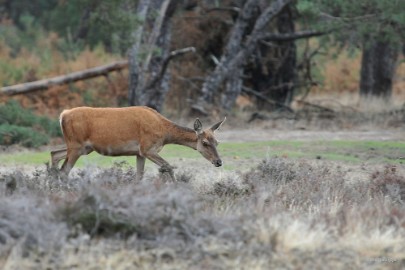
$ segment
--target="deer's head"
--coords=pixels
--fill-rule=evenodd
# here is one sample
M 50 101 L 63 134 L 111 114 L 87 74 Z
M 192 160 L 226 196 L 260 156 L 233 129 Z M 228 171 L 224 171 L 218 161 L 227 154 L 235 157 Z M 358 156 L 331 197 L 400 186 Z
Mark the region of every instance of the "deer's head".
M 196 133 L 198 138 L 197 143 L 197 151 L 215 166 L 218 167 L 222 166 L 222 161 L 219 156 L 217 150 L 218 141 L 216 139 L 214 135 L 215 131 L 219 129 L 226 119 L 226 116 L 223 120 L 215 124 L 211 127 L 207 129 L 203 130 L 202 125 L 199 119 L 196 119 L 194 125 L 194 129 Z

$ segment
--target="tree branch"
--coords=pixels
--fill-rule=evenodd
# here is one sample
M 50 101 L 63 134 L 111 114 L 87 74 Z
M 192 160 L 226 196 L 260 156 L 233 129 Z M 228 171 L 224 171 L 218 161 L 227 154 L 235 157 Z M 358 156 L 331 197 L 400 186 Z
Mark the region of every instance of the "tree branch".
M 108 74 L 110 72 L 123 69 L 128 66 L 128 61 L 123 60 L 106 65 L 88 69 L 48 79 L 45 79 L 32 82 L 19 84 L 11 86 L 3 87 L 0 90 L 0 94 L 9 95 L 13 95 L 22 94 L 33 91 L 46 89 L 54 85 L 66 84 L 77 81 L 84 80 Z
M 302 100 L 295 100 L 299 103 L 302 103 L 304 105 L 318 109 L 326 112 L 334 113 L 336 112 L 332 109 L 319 105 L 315 104 Z
M 320 36 L 328 34 L 337 29 L 331 29 L 333 30 L 324 31 L 312 30 L 308 30 L 291 33 L 280 34 L 272 33 L 268 33 L 261 35 L 260 39 L 266 41 L 266 42 L 273 41 L 277 41 L 281 42 L 290 41 L 307 38 Z
M 242 86 L 242 91 L 249 94 L 253 94 L 255 96 L 268 103 L 272 105 L 275 105 L 283 108 L 292 113 L 294 113 L 294 111 L 288 106 L 284 104 L 270 99 L 265 96 L 259 92 L 256 91 L 250 88 Z
M 320 15 L 319 13 L 320 18 L 329 21 L 344 21 L 363 20 L 368 20 L 366 19 L 374 18 L 378 16 L 377 14 L 367 14 L 359 16 L 353 17 L 340 17 L 334 16 L 330 14 L 324 12 L 320 12 Z
M 175 59 L 174 58 L 186 53 L 191 52 L 195 53 L 194 52 L 196 51 L 195 47 L 186 47 L 188 48 L 184 48 L 172 51 L 164 60 L 161 67 L 159 72 L 148 85 L 146 88 L 146 89 L 150 89 L 155 87 L 157 83 L 161 81 L 171 60 Z
M 253 31 L 252 29 L 252 33 L 260 33 L 263 29 L 268 23 L 270 21 L 281 12 L 284 7 L 292 2 L 292 0 L 274 0 L 263 12 L 259 17 L 256 22 Z
M 241 9 L 237 7 L 214 7 L 216 8 L 211 8 L 203 10 L 207 13 L 208 13 L 216 11 L 223 11 L 239 14 L 239 13 Z

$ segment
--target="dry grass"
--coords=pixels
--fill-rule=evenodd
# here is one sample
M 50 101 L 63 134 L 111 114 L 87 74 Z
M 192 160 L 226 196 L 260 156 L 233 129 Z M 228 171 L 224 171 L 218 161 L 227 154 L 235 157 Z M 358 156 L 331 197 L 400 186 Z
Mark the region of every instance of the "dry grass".
M 19 173 L 2 174 L 0 181 L 0 265 L 5 269 L 33 268 L 37 269 L 72 268 L 81 269 L 100 268 L 126 269 L 130 268 L 151 269 L 266 269 L 283 268 L 292 269 L 387 268 L 398 269 L 402 267 L 405 256 L 405 207 L 402 199 L 404 178 L 393 166 L 370 174 L 370 178 L 359 181 L 348 181 L 344 169 L 332 169 L 323 163 L 315 164 L 301 160 L 293 161 L 283 158 L 268 158 L 247 172 L 223 174 L 219 179 L 209 175 L 200 177 L 188 172 L 180 171 L 178 177 L 182 182 L 166 183 L 157 175 L 149 175 L 143 182 L 133 183 L 135 173 L 120 164 L 108 170 L 80 171 L 68 181 L 60 178 L 52 172 L 38 171 L 29 176 Z
M 339 111 L 346 110 L 358 111 L 366 113 L 370 113 L 385 112 L 402 107 L 405 103 L 405 71 L 404 56 L 400 56 L 394 77 L 393 84 L 392 98 L 389 103 L 379 99 L 375 99 L 361 100 L 359 93 L 359 89 L 361 62 L 361 52 L 357 51 L 351 55 L 346 51 L 341 51 L 336 57 L 331 54 L 336 50 L 332 48 L 327 56 L 320 57 L 315 67 L 315 74 L 321 79 L 321 84 L 312 88 L 308 96 L 307 101 L 315 103 Z

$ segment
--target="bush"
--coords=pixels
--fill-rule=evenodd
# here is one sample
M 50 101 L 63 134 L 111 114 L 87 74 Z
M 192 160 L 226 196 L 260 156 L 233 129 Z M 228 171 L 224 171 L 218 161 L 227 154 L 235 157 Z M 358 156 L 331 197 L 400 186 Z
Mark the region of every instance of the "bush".
M 23 126 L 28 127 L 34 125 L 36 121 L 36 117 L 35 116 L 31 111 L 23 109 L 16 101 L 10 100 L 5 104 L 1 106 L 0 107 L 0 125 L 5 124 L 12 124 L 18 126 Z
M 380 193 L 390 198 L 394 201 L 403 204 L 405 201 L 405 177 L 398 174 L 395 166 L 391 166 L 387 165 L 383 172 L 379 171 L 374 172 L 371 176 L 371 188 L 372 192 L 376 193 Z
M 60 210 L 61 214 L 68 224 L 69 226 L 73 227 L 77 226 L 90 235 L 111 236 L 118 235 L 124 237 L 126 237 L 135 233 L 139 230 L 137 225 L 133 222 L 124 214 L 117 211 L 113 208 L 108 207 L 108 200 L 107 202 L 95 194 L 85 194 L 78 201 L 71 205 L 68 205 Z
M 291 162 L 287 162 L 285 159 L 278 157 L 273 158 L 265 159 L 258 165 L 257 170 L 259 172 L 260 178 L 269 178 L 273 181 L 277 183 L 285 183 L 289 182 L 293 180 L 297 177 L 296 173 Z
M 218 182 L 213 185 L 212 192 L 209 193 L 222 197 L 236 198 L 251 195 L 252 190 L 249 186 L 245 185 L 241 185 L 235 182 L 235 180 L 231 178 L 229 178 L 222 182 Z
M 0 126 L 0 145 L 10 145 L 19 143 L 26 147 L 37 147 L 49 143 L 49 137 L 45 134 L 36 131 L 31 128 L 18 126 L 14 125 L 4 124 Z
M 37 147 L 48 143 L 50 138 L 51 137 L 62 136 L 58 121 L 50 119 L 44 116 L 37 116 L 31 111 L 23 108 L 15 101 L 10 101 L 5 104 L 0 106 L 0 145 L 10 145 L 19 143 L 26 147 Z

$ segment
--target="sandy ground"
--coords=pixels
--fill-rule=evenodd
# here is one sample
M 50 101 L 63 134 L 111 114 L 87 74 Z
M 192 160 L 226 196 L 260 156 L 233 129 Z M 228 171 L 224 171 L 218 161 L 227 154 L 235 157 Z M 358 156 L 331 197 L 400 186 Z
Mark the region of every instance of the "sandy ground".
M 401 141 L 405 142 L 405 130 L 383 130 L 349 131 L 326 131 L 318 130 L 320 131 L 306 130 L 278 130 L 253 128 L 252 129 L 220 130 L 217 135 L 219 140 L 225 141 L 236 142 L 260 141 L 283 140 L 303 141 L 320 140 L 351 140 L 355 141 L 357 140 L 368 141 L 366 140 L 375 141 Z
M 350 130 L 342 131 L 316 130 L 278 130 L 258 128 L 253 128 L 255 129 L 221 130 L 218 134 L 218 139 L 223 141 L 232 142 L 266 141 L 279 140 L 304 141 L 335 140 L 364 141 L 394 141 L 405 142 L 405 129 L 389 130 Z M 370 176 L 376 171 L 383 171 L 385 164 L 368 164 L 366 163 L 353 165 L 346 162 L 319 160 L 308 160 L 307 162 L 321 166 L 321 165 L 325 165 L 329 167 L 333 170 L 342 168 L 345 173 L 345 179 L 349 181 L 364 181 L 370 179 Z M 397 167 L 398 174 L 405 175 L 405 165 Z

